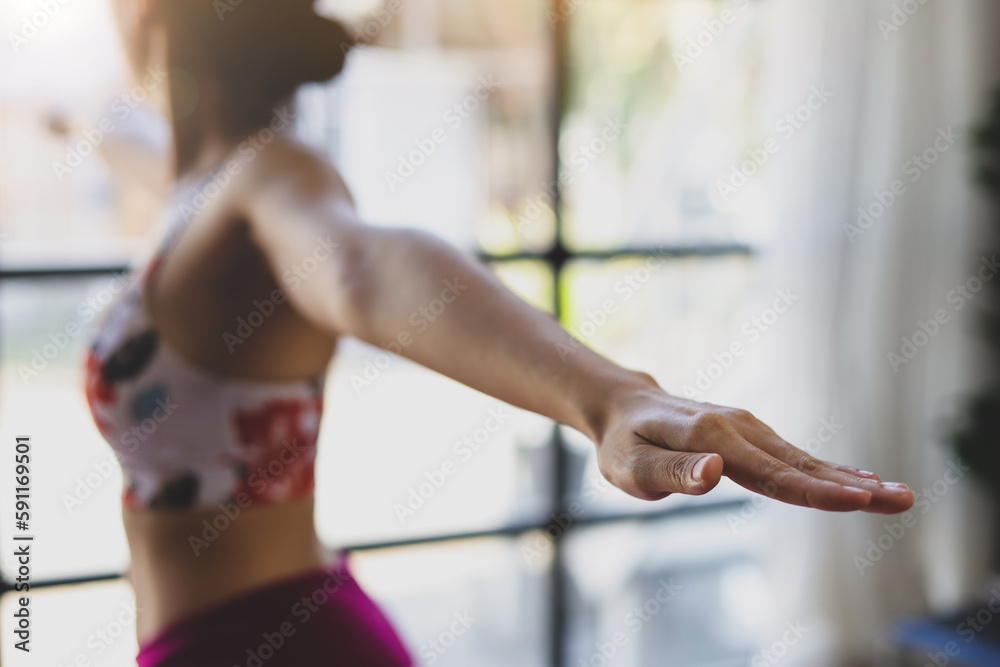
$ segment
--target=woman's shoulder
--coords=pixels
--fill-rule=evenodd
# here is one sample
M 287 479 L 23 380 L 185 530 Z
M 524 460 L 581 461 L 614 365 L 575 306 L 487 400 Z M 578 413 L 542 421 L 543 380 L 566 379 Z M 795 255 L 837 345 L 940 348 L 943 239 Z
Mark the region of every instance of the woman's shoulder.
M 234 205 L 238 207 L 241 219 L 248 221 L 255 233 L 268 238 L 288 232 L 290 221 L 296 221 L 300 224 L 320 224 L 339 228 L 342 224 L 356 224 L 358 220 L 355 203 L 344 180 L 329 159 L 318 150 L 294 139 L 276 138 L 273 142 L 261 148 L 239 176 L 242 185 L 237 188 L 238 198 Z
M 353 202 L 349 189 L 340 173 L 327 156 L 315 148 L 297 139 L 289 137 L 275 137 L 268 143 L 248 141 L 238 149 L 245 158 L 247 185 L 256 192 L 273 188 L 290 188 L 301 193 L 321 193 L 327 196 L 343 197 Z

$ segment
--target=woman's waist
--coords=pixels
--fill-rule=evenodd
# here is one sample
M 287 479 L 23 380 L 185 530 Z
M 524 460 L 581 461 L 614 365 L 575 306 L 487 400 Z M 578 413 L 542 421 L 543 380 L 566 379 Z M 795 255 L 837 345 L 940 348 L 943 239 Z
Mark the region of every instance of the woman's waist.
M 246 508 L 233 504 L 179 513 L 148 510 L 125 510 L 123 519 L 132 555 L 129 577 L 134 589 L 138 608 L 140 641 L 173 622 L 237 595 L 274 581 L 324 567 L 332 558 L 320 545 L 313 522 L 313 499 L 309 498 Z

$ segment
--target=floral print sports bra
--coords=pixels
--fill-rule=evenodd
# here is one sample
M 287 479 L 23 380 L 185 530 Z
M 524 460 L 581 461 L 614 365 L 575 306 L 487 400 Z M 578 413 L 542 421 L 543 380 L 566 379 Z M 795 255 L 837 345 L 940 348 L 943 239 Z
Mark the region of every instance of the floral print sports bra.
M 172 215 L 165 240 L 111 308 L 93 337 L 86 358 L 86 396 L 95 423 L 116 454 L 124 475 L 123 504 L 130 509 L 181 510 L 236 502 L 243 508 L 251 504 L 289 500 L 310 494 L 314 484 L 313 473 L 326 373 L 308 380 L 269 382 L 225 378 L 200 369 L 180 355 L 156 329 L 149 315 L 146 299 L 148 282 L 186 222 L 207 176 L 180 206 L 176 196 L 167 211 Z

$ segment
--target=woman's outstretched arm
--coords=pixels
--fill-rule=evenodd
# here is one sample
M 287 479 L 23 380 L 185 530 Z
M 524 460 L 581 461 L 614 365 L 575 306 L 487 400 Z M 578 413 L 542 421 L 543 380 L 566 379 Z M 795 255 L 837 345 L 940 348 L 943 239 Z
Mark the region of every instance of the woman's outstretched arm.
M 691 401 L 667 394 L 645 373 L 625 369 L 579 344 L 549 316 L 526 304 L 498 281 L 484 265 L 433 236 L 419 231 L 370 227 L 360 223 L 340 177 L 317 157 L 298 149 L 276 145 L 268 149 L 248 177 L 246 218 L 275 275 L 284 280 L 289 301 L 316 326 L 390 349 L 418 363 L 508 403 L 539 413 L 581 431 L 596 443 L 600 470 L 612 483 L 633 496 L 654 501 L 672 493 L 703 494 L 717 485 L 723 473 L 747 489 L 796 505 L 835 511 L 901 512 L 913 505 L 914 495 L 903 486 L 884 484 L 873 474 L 818 460 L 789 444 L 746 411 Z M 313 273 L 293 271 L 307 258 L 317 259 Z

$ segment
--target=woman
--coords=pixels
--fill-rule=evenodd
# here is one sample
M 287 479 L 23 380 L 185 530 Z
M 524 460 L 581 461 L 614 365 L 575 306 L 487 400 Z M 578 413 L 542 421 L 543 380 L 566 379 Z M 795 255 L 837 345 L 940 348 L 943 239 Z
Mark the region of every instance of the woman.
M 396 343 L 408 358 L 492 396 L 574 427 L 596 442 L 600 470 L 616 486 L 641 499 L 658 500 L 672 493 L 705 494 L 725 475 L 747 488 L 796 505 L 832 511 L 900 512 L 912 506 L 914 495 L 903 485 L 882 483 L 876 474 L 812 459 L 746 412 L 668 396 L 646 373 L 627 370 L 586 349 L 560 354 L 571 339 L 551 318 L 524 304 L 475 261 L 425 233 L 367 227 L 358 220 L 347 188 L 332 165 L 281 131 L 289 123 L 281 109 L 301 83 L 332 79 L 343 66 L 348 38 L 342 27 L 313 13 L 312 0 L 116 0 L 128 52 L 136 74 L 171 69 L 163 104 L 173 126 L 177 191 L 166 241 L 99 329 L 87 359 L 87 394 L 97 425 L 119 455 L 125 475 L 124 520 L 132 554 L 131 577 L 139 610 L 140 665 L 407 665 L 413 661 L 376 606 L 357 588 L 342 559 L 328 566 L 313 527 L 312 469 L 325 374 L 340 335 L 350 335 L 374 344 Z M 438 299 L 449 304 L 427 334 L 405 337 L 410 313 Z M 234 324 L 254 307 L 268 316 L 255 329 L 238 331 Z

